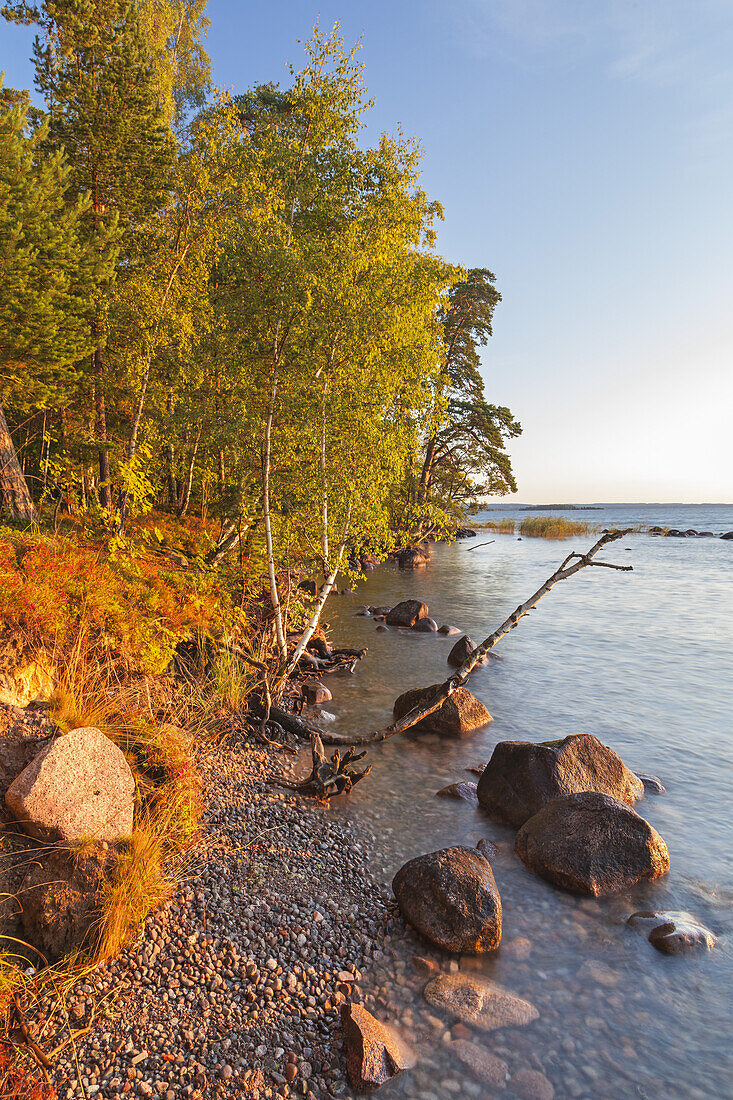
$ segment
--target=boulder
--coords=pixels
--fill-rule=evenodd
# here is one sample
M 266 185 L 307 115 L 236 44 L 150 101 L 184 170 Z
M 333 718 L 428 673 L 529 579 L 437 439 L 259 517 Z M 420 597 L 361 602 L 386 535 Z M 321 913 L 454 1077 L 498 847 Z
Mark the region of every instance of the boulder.
M 477 801 L 477 784 L 467 781 L 463 781 L 450 784 L 436 792 L 438 796 L 453 798 L 474 803 Z
M 448 1044 L 449 1051 L 463 1063 L 477 1080 L 498 1089 L 505 1088 L 508 1075 L 508 1066 L 504 1061 L 476 1043 L 463 1039 L 457 1039 Z
M 489 861 L 477 849 L 455 846 L 424 855 L 411 860 L 398 871 L 393 881 L 393 889 L 403 916 L 418 932 L 435 945 L 455 953 L 480 954 L 494 950 L 500 945 L 502 928 L 502 909 L 500 897 Z
M 428 606 L 421 601 L 413 599 L 408 599 L 399 603 L 389 610 L 386 616 L 387 625 L 407 627 L 413 627 L 419 619 L 428 616 Z
M 398 551 L 395 555 L 398 564 L 401 569 L 413 569 L 425 567 L 428 563 L 430 559 L 430 552 L 428 548 L 423 546 L 417 546 Z
M 477 531 L 469 528 L 458 527 L 455 533 L 455 539 L 464 539 L 474 537 L 476 537 Z
M 44 842 L 73 842 L 81 840 L 113 841 L 129 836 L 132 830 L 135 795 L 134 776 L 121 750 L 97 728 L 88 727 L 75 730 L 50 742 L 10 785 L 5 797 L 8 808 L 29 834 Z
M 523 1100 L 553 1100 L 555 1093 L 554 1087 L 547 1077 L 539 1071 L 524 1067 L 513 1074 L 510 1081 L 510 1086 L 514 1093 Z
M 445 624 L 440 626 L 438 632 L 443 635 L 448 636 L 453 636 L 457 635 L 461 633 L 459 629 L 454 626 Z
M 316 705 L 324 703 L 332 699 L 332 694 L 328 688 L 320 682 L 313 682 L 304 684 L 302 689 L 304 698 L 309 705 Z
M 413 727 L 417 732 L 436 733 L 442 736 L 461 736 L 485 725 L 493 719 L 482 703 L 478 700 L 464 687 L 460 687 L 445 700 L 440 708 L 420 721 Z M 393 707 L 394 719 L 397 721 L 417 706 L 427 702 L 435 695 L 441 685 L 434 685 L 424 688 L 413 689 L 399 696 Z
M 733 540 L 733 531 L 729 531 L 721 535 L 721 539 L 726 540 Z
M 464 663 L 477 647 L 469 635 L 464 635 L 455 643 L 448 656 L 447 660 L 450 665 L 454 667 L 458 667 Z
M 717 940 L 714 934 L 689 913 L 681 911 L 642 911 L 629 916 L 628 923 L 645 931 L 648 939 L 659 951 L 668 954 L 682 954 L 702 948 L 709 950 L 716 945 Z
M 417 620 L 412 629 L 418 632 L 437 632 L 438 628 L 437 623 L 430 617 L 426 616 Z
M 370 604 L 369 609 L 375 618 L 386 617 L 392 609 L 392 606 L 383 605 L 375 606 Z
M 350 1082 L 355 1089 L 375 1088 L 383 1084 L 414 1063 L 399 1037 L 373 1016 L 361 1004 L 348 1003 L 341 1005 L 341 1020 L 344 1032 L 347 1071 Z
M 497 820 L 518 828 L 552 799 L 584 791 L 595 791 L 631 804 L 644 794 L 643 783 L 627 769 L 618 755 L 591 734 L 570 735 L 562 740 L 537 744 L 523 741 L 505 741 L 497 744 L 478 784 L 478 796 L 481 806 Z
M 117 853 L 106 844 L 88 846 L 77 853 L 66 849 L 52 849 L 33 862 L 23 884 L 21 899 L 23 909 L 21 920 L 24 938 L 38 949 L 50 964 L 83 943 L 97 918 L 117 859 Z
M 570 891 L 599 897 L 624 890 L 643 880 L 654 880 L 669 870 L 669 854 L 665 843 L 656 830 L 629 806 L 619 800 L 597 792 L 583 792 L 552 800 L 521 827 L 515 840 L 515 852 L 528 868 L 552 883 Z
M 462 972 L 452 974 L 439 974 L 428 982 L 424 991 L 425 1000 L 434 1007 L 442 1010 L 470 1026 L 485 1031 L 490 1031 L 505 1027 L 526 1025 L 538 1019 L 539 1013 L 535 1006 L 512 993 L 496 983 Z
M 665 793 L 666 789 L 658 777 L 645 773 L 635 773 L 637 778 L 642 782 L 645 792 L 657 794 Z

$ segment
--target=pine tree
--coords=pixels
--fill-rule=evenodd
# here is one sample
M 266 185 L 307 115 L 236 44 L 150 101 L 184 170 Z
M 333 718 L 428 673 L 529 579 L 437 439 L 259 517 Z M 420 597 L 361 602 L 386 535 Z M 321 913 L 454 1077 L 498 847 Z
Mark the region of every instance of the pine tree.
M 449 505 L 480 492 L 499 494 L 517 490 L 510 459 L 505 448 L 505 440 L 520 435 L 521 427 L 507 408 L 489 404 L 485 398 L 479 347 L 486 344 L 492 333 L 493 312 L 501 297 L 495 286 L 495 275 L 487 269 L 471 269 L 466 277 L 451 288 L 448 306 L 440 315 L 445 351 L 444 366 L 436 385 L 432 425 L 427 436 L 418 489 L 418 502 L 427 504 L 433 491 Z M 484 478 L 484 484 L 475 484 L 473 478 Z
M 47 120 L 34 133 L 28 133 L 28 98 L 8 91 L 0 105 L 0 402 L 12 398 L 15 409 L 44 405 L 69 375 L 70 365 L 88 350 L 89 325 L 87 301 L 95 286 L 84 278 L 85 254 L 79 238 L 81 223 L 91 205 L 87 196 L 68 203 L 70 170 L 62 153 L 42 154 L 49 133 Z M 5 505 L 13 519 L 29 522 L 36 518 L 35 508 L 20 467 L 0 403 L 0 484 Z

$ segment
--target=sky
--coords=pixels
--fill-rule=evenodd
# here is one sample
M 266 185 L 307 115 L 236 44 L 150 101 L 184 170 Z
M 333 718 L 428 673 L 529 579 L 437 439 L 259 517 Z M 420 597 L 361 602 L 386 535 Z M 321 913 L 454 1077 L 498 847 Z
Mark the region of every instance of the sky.
M 398 127 L 419 140 L 424 156 L 422 186 L 445 207 L 437 247 L 451 261 L 493 270 L 502 298 L 482 361 L 488 401 L 510 407 L 525 431 L 510 447 L 520 492 L 513 499 L 526 503 L 623 501 L 733 502 L 733 1 L 725 0 L 269 0 L 269 4 L 210 0 L 208 45 L 216 85 L 237 90 L 271 80 L 287 83 L 286 60 L 301 66 L 302 46 L 317 20 L 323 30 L 338 22 L 348 45 L 360 41 L 367 85 L 375 104 L 369 116 L 367 140 Z M 31 86 L 30 30 L 0 24 L 0 67 L 9 86 Z

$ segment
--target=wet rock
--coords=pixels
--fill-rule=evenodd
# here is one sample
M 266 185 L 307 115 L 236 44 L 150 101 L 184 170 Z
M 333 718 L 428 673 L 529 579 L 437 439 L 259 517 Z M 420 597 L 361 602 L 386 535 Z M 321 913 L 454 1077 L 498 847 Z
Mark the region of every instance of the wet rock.
M 510 1086 L 515 1093 L 524 1100 L 553 1100 L 555 1093 L 553 1085 L 545 1075 L 538 1071 L 527 1068 L 523 1068 L 513 1074 L 510 1081 Z
M 413 965 L 420 973 L 433 975 L 440 971 L 439 965 L 433 960 L 420 956 L 413 956 L 412 961 Z
M 623 802 L 596 792 L 582 792 L 551 801 L 521 827 L 516 837 L 515 852 L 528 868 L 554 884 L 570 891 L 597 897 L 624 890 L 642 880 L 653 880 L 669 870 L 669 855 L 665 842 L 649 823 Z
M 485 838 L 480 838 L 476 844 L 476 848 L 486 859 L 491 860 L 498 854 L 499 849 L 497 844 L 492 841 Z
M 398 564 L 401 569 L 413 569 L 425 567 L 428 563 L 430 559 L 430 552 L 428 548 L 423 546 L 417 546 L 398 551 L 395 555 Z
M 448 1050 L 468 1068 L 473 1076 L 479 1081 L 500 1089 L 505 1087 L 508 1074 L 508 1067 L 506 1063 L 476 1043 L 462 1039 L 458 1039 L 449 1043 Z
M 428 632 L 432 633 L 437 632 L 438 628 L 437 624 L 434 619 L 427 616 L 418 619 L 412 629 L 418 632 Z
M 464 539 L 472 537 L 476 537 L 477 533 L 474 529 L 459 527 L 455 533 L 455 539 Z
M 430 980 L 424 989 L 424 997 L 431 1006 L 442 1010 L 469 1025 L 482 1030 L 489 1031 L 504 1027 L 526 1025 L 539 1018 L 539 1013 L 533 1005 L 493 982 L 460 972 L 453 974 L 441 974 Z
M 413 599 L 402 601 L 389 610 L 386 616 L 386 621 L 387 625 L 407 627 L 413 627 L 420 618 L 427 617 L 429 610 L 427 605 L 421 601 Z
M 512 826 L 519 827 L 552 799 L 584 791 L 600 792 L 630 804 L 643 795 L 643 783 L 627 769 L 618 755 L 591 734 L 570 735 L 562 740 L 537 744 L 519 741 L 500 742 L 496 747 L 478 784 L 479 803 L 496 819 Z
M 90 839 L 112 841 L 128 836 L 132 832 L 136 781 L 122 751 L 97 728 L 86 727 L 71 731 L 48 744 L 12 783 L 5 796 L 7 807 L 30 835 L 47 842 L 71 842 Z
M 447 661 L 453 667 L 458 667 L 464 663 L 477 647 L 469 635 L 464 635 L 455 643 L 448 656 Z
M 376 632 L 389 632 L 388 627 L 383 624 L 380 623 L 376 628 Z
M 445 625 L 440 626 L 438 632 L 443 635 L 448 636 L 453 636 L 457 635 L 461 633 L 457 627 L 451 625 L 447 625 L 443 624 Z
M 332 699 L 332 694 L 328 688 L 320 682 L 313 682 L 304 684 L 302 689 L 304 698 L 308 704 L 313 705 L 324 703 Z
M 477 784 L 469 782 L 458 782 L 449 785 L 439 790 L 436 794 L 441 797 L 447 797 L 475 803 L 477 800 Z
M 493 719 L 484 706 L 465 687 L 460 687 L 445 700 L 440 708 L 422 720 L 413 727 L 418 732 L 435 733 L 441 736 L 461 736 L 485 725 Z M 425 688 L 414 689 L 399 696 L 394 705 L 394 717 L 397 721 L 417 706 L 426 702 L 434 696 L 440 686 L 436 684 Z
M 666 793 L 666 788 L 658 777 L 645 773 L 635 773 L 637 778 L 642 782 L 645 792 L 657 794 Z
M 689 913 L 682 911 L 641 911 L 628 918 L 628 923 L 645 931 L 648 939 L 659 951 L 669 954 L 684 954 L 703 948 L 708 950 L 715 946 L 717 940 L 714 934 Z
M 726 540 L 733 540 L 733 531 L 729 531 L 721 535 L 721 539 Z
M 393 889 L 403 916 L 424 937 L 441 948 L 457 953 L 478 954 L 494 950 L 500 945 L 502 927 L 502 909 L 500 897 L 489 861 L 475 849 L 456 846 L 424 855 L 409 861 L 398 872 L 393 881 Z
M 377 605 L 379 606 L 370 605 L 369 609 L 374 617 L 386 617 L 392 609 L 392 605 Z
M 341 1019 L 345 1038 L 347 1070 L 352 1086 L 357 1089 L 378 1087 L 411 1065 L 412 1061 L 399 1038 L 360 1005 L 352 1003 L 341 1005 Z
M 23 907 L 21 922 L 25 939 L 40 951 L 48 962 L 54 962 L 74 948 L 82 944 L 97 918 L 116 859 L 116 854 L 107 844 L 90 846 L 78 852 L 59 849 L 44 852 L 31 866 L 23 885 L 21 899 Z

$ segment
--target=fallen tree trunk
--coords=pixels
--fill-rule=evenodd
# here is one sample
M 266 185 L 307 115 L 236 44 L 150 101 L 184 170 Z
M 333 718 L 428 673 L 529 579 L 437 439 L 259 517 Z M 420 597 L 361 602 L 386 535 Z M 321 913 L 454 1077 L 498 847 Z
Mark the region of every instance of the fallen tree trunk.
M 559 582 L 568 579 L 586 567 L 600 567 L 623 571 L 633 571 L 633 566 L 623 566 L 594 560 L 597 553 L 605 546 L 629 534 L 631 529 L 606 532 L 585 554 L 570 553 L 557 570 L 491 634 L 475 649 L 453 675 L 443 682 L 431 700 L 413 709 L 396 722 L 382 729 L 370 733 L 340 736 L 336 734 L 320 734 L 324 743 L 334 745 L 364 744 L 382 741 L 407 730 L 440 708 L 443 704 L 457 689 L 465 684 L 470 674 L 496 644 L 502 638 L 515 628 L 521 619 Z M 300 723 L 308 737 L 313 733 L 304 723 Z

